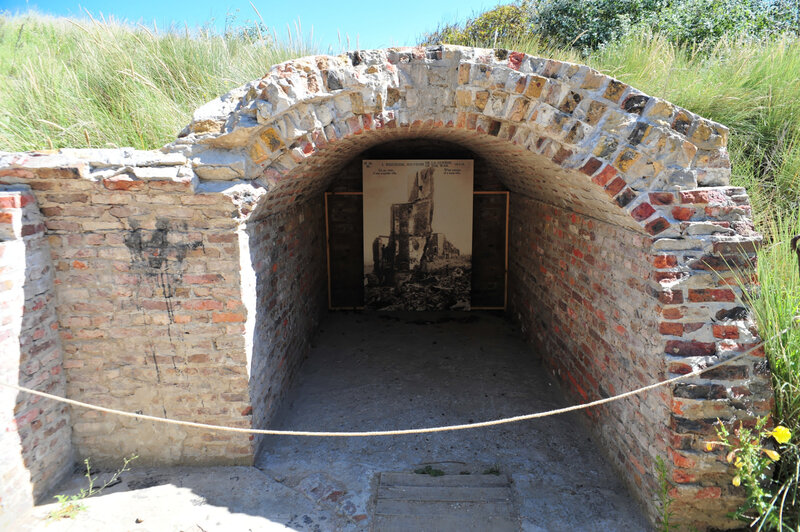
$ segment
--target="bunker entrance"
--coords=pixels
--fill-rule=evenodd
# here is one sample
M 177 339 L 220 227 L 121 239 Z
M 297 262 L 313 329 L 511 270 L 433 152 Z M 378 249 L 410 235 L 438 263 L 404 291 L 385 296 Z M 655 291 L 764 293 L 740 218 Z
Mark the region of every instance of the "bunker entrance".
M 725 516 L 741 502 L 722 449 L 707 449 L 718 419 L 730 425 L 770 413 L 772 395 L 768 367 L 736 273 L 753 273 L 758 242 L 745 189 L 731 186 L 726 128 L 587 67 L 511 51 L 442 46 L 377 50 L 295 59 L 199 108 L 175 142 L 156 152 L 90 149 L 0 156 L 0 183 L 6 184 L 4 238 L 12 238 L 13 301 L 28 295 L 19 264 L 23 246 L 29 272 L 45 276 L 30 285 L 49 293 L 29 306 L 57 319 L 60 345 L 21 304 L 10 311 L 12 354 L 19 339 L 20 368 L 41 368 L 20 383 L 35 383 L 46 373 L 74 399 L 129 411 L 248 429 L 278 424 L 293 384 L 301 388 L 309 381 L 297 372 L 327 358 L 312 349 L 313 339 L 339 329 L 361 334 L 402 326 L 421 347 L 383 362 L 384 366 L 431 351 L 434 325 L 383 321 L 348 324 L 323 319 L 382 319 L 368 314 L 333 314 L 328 308 L 358 308 L 374 285 L 365 258 L 380 266 L 373 277 L 420 285 L 413 309 L 440 298 L 445 288 L 470 286 L 463 298 L 437 308 L 473 308 L 461 318 L 481 318 L 477 307 L 497 308 L 526 344 L 524 360 L 536 360 L 560 383 L 570 404 L 610 397 L 679 375 L 682 380 L 585 411 L 593 440 L 653 518 L 659 514 L 657 462 L 664 458 L 678 523 L 700 529 L 736 526 Z M 214 434 L 73 409 L 42 423 L 42 406 L 33 401 L 13 407 L 24 427 L 56 434 L 61 443 L 71 439 L 77 453 L 113 463 L 127 449 L 151 463 L 250 464 L 266 439 L 243 433 Z M 424 284 L 409 274 L 410 266 L 425 263 L 426 274 L 463 259 L 465 243 L 437 229 L 426 203 L 433 192 L 424 172 L 411 190 L 390 202 L 393 230 L 371 235 L 371 253 L 358 210 L 361 163 L 365 158 L 473 161 L 471 272 L 454 282 Z M 432 380 L 425 388 L 438 391 L 447 366 L 405 370 Z M 317 402 L 324 404 L 354 384 L 343 372 Z M 482 364 L 460 363 L 474 370 L 463 392 L 491 378 L 478 372 L 487 357 L 480 353 Z M 449 333 L 453 340 L 481 329 L 476 321 Z M 403 400 L 385 407 L 381 421 L 393 421 Z M 518 401 L 512 413 L 541 409 Z M 55 469 L 31 469 L 40 481 Z M 23 362 L 24 348 L 42 361 Z M 446 396 L 456 414 L 462 399 Z M 490 335 L 472 343 L 491 347 Z M 391 376 L 377 374 L 378 387 Z
M 355 431 L 459 424 L 546 410 L 630 388 L 621 369 L 637 341 L 622 351 L 635 310 L 624 298 L 644 241 L 635 231 L 602 219 L 608 209 L 590 215 L 591 205 L 606 200 L 569 186 L 570 176 L 486 138 L 443 140 L 444 132 L 420 137 L 373 140 L 357 154 L 323 168 L 309 160 L 302 175 L 321 181 L 319 186 L 270 216 L 255 217 L 250 231 L 258 291 L 251 393 L 255 426 L 303 430 Z M 622 440 L 612 424 L 591 435 L 578 414 L 529 423 L 435 435 L 358 439 L 325 439 L 269 438 L 258 442 L 257 465 L 294 488 L 325 499 L 353 519 L 369 512 L 377 472 L 425 470 L 426 465 L 449 474 L 497 472 L 513 480 L 516 504 L 524 521 L 544 527 L 558 519 L 580 530 L 601 519 L 611 528 L 644 521 L 603 456 L 616 454 L 608 440 Z M 363 227 L 362 164 L 363 160 L 469 160 L 474 163 L 473 244 L 471 282 L 472 312 L 378 312 L 363 310 L 365 278 Z M 589 412 L 594 420 L 621 415 L 613 408 Z M 565 396 L 550 379 L 553 373 L 567 383 Z
M 605 459 L 577 413 L 514 424 L 456 432 L 369 438 L 321 438 L 271 437 L 263 442 L 255 466 L 287 485 L 365 528 L 403 512 L 430 511 L 429 519 L 443 519 L 447 505 L 461 503 L 460 513 L 482 506 L 482 496 L 492 498 L 498 487 L 484 492 L 473 484 L 488 475 L 499 485 L 510 479 L 511 501 L 493 500 L 485 511 L 497 517 L 505 515 L 535 529 L 604 530 L 647 529 L 647 522 Z M 394 313 L 332 312 L 324 318 L 308 359 L 304 362 L 271 427 L 297 430 L 366 431 L 461 424 L 562 407 L 569 404 L 556 382 L 550 378 L 512 324 L 498 311 L 416 312 Z M 405 491 L 403 496 L 424 498 L 419 502 L 382 500 L 391 489 L 377 485 L 387 472 L 414 473 L 428 486 L 422 494 Z M 433 492 L 439 482 L 455 487 L 446 492 Z

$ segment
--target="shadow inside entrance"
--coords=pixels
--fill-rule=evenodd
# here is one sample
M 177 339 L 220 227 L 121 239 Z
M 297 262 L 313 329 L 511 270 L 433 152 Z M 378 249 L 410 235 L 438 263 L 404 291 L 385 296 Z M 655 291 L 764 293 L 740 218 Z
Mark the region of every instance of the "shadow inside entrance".
M 314 347 L 270 428 L 321 431 L 352 431 L 415 428 L 476 422 L 559 408 L 568 403 L 511 324 L 498 315 L 474 312 L 462 313 L 332 313 L 324 320 Z M 431 434 L 364 438 L 333 438 L 267 437 L 255 462 L 267 475 L 341 515 L 353 529 L 369 529 L 373 513 L 378 472 L 438 470 L 446 474 L 502 474 L 511 478 L 514 501 L 523 530 L 647 530 L 647 520 L 604 459 L 576 413 L 494 427 Z

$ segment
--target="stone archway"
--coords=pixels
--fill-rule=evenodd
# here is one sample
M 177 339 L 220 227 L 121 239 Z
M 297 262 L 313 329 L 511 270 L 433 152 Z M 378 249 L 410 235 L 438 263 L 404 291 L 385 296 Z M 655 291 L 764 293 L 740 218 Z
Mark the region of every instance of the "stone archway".
M 143 401 L 160 415 L 201 416 L 205 422 L 265 427 L 305 351 L 325 301 L 321 197 L 339 170 L 365 149 L 390 141 L 436 139 L 459 145 L 483 157 L 511 194 L 510 315 L 530 340 L 541 346 L 548 364 L 580 402 L 614 394 L 716 362 L 752 346 L 758 339 L 729 267 L 752 268 L 757 242 L 744 189 L 728 185 L 727 129 L 585 67 L 508 51 L 443 46 L 354 52 L 345 56 L 303 58 L 275 66 L 268 74 L 200 108 L 176 142 L 157 153 L 89 150 L 62 151 L 59 155 L 10 155 L 0 158 L 0 183 L 29 183 L 44 213 L 55 263 L 59 322 L 70 396 L 119 408 L 138 409 Z M 772 400 L 762 351 L 756 357 L 663 390 L 590 411 L 589 416 L 611 460 L 653 514 L 657 482 L 653 460 L 667 458 L 679 515 L 685 522 L 727 527 L 724 515 L 740 500 L 717 453 L 704 450 L 715 419 L 748 419 L 768 412 Z M 155 463 L 249 462 L 259 441 L 167 430 L 155 437 L 151 425 L 96 418 L 73 410 L 73 441 L 81 452 L 113 457 L 128 439 L 150 434 L 160 445 L 138 451 Z M 110 362 L 100 355 L 110 349 L 120 355 Z M 101 300 L 96 309 L 85 305 L 85 297 Z M 204 406 L 187 407 L 200 392 Z M 116 385 L 127 392 L 108 393 Z
M 266 194 L 258 212 L 275 212 L 290 203 L 319 194 L 344 162 L 365 148 L 390 140 L 436 138 L 462 145 L 487 159 L 512 193 L 511 313 L 528 336 L 547 347 L 552 368 L 575 392 L 575 400 L 590 400 L 688 371 L 750 346 L 756 341 L 752 325 L 740 312 L 739 291 L 728 267 L 750 267 L 759 237 L 753 230 L 745 191 L 728 185 L 727 129 L 585 67 L 499 50 L 446 47 L 358 52 L 338 57 L 313 57 L 281 64 L 264 77 L 199 110 L 186 136 L 230 153 L 235 145 L 247 175 L 265 186 Z M 655 489 L 654 458 L 668 457 L 682 516 L 692 521 L 717 512 L 737 498 L 715 456 L 704 451 L 702 441 L 713 434 L 711 424 L 719 415 L 745 417 L 768 411 L 769 393 L 760 358 L 676 386 L 672 389 L 590 413 L 613 460 L 649 502 Z

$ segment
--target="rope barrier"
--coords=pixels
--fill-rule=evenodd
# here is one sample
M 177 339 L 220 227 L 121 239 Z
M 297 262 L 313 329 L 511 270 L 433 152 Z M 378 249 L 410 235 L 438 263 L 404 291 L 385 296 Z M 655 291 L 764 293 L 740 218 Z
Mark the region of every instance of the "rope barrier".
M 788 327 L 768 339 L 732 357 L 711 366 L 696 369 L 691 372 L 606 398 L 552 410 L 494 420 L 464 424 L 422 428 L 378 431 L 342 432 L 307 431 L 239 428 L 159 417 L 113 409 L 70 399 L 35 390 L 21 386 L 0 381 L 0 386 L 79 407 L 120 416 L 161 423 L 228 432 L 269 435 L 315 437 L 369 437 L 423 434 L 488 427 L 547 417 L 603 405 L 640 394 L 653 389 L 680 381 L 732 363 L 740 359 L 788 331 Z

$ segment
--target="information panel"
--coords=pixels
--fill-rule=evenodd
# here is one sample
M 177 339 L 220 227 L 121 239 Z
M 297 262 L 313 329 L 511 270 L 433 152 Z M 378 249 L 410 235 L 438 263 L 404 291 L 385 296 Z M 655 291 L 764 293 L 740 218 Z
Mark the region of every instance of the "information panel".
M 473 209 L 473 160 L 364 160 L 363 165 L 365 308 L 377 310 L 470 310 Z

